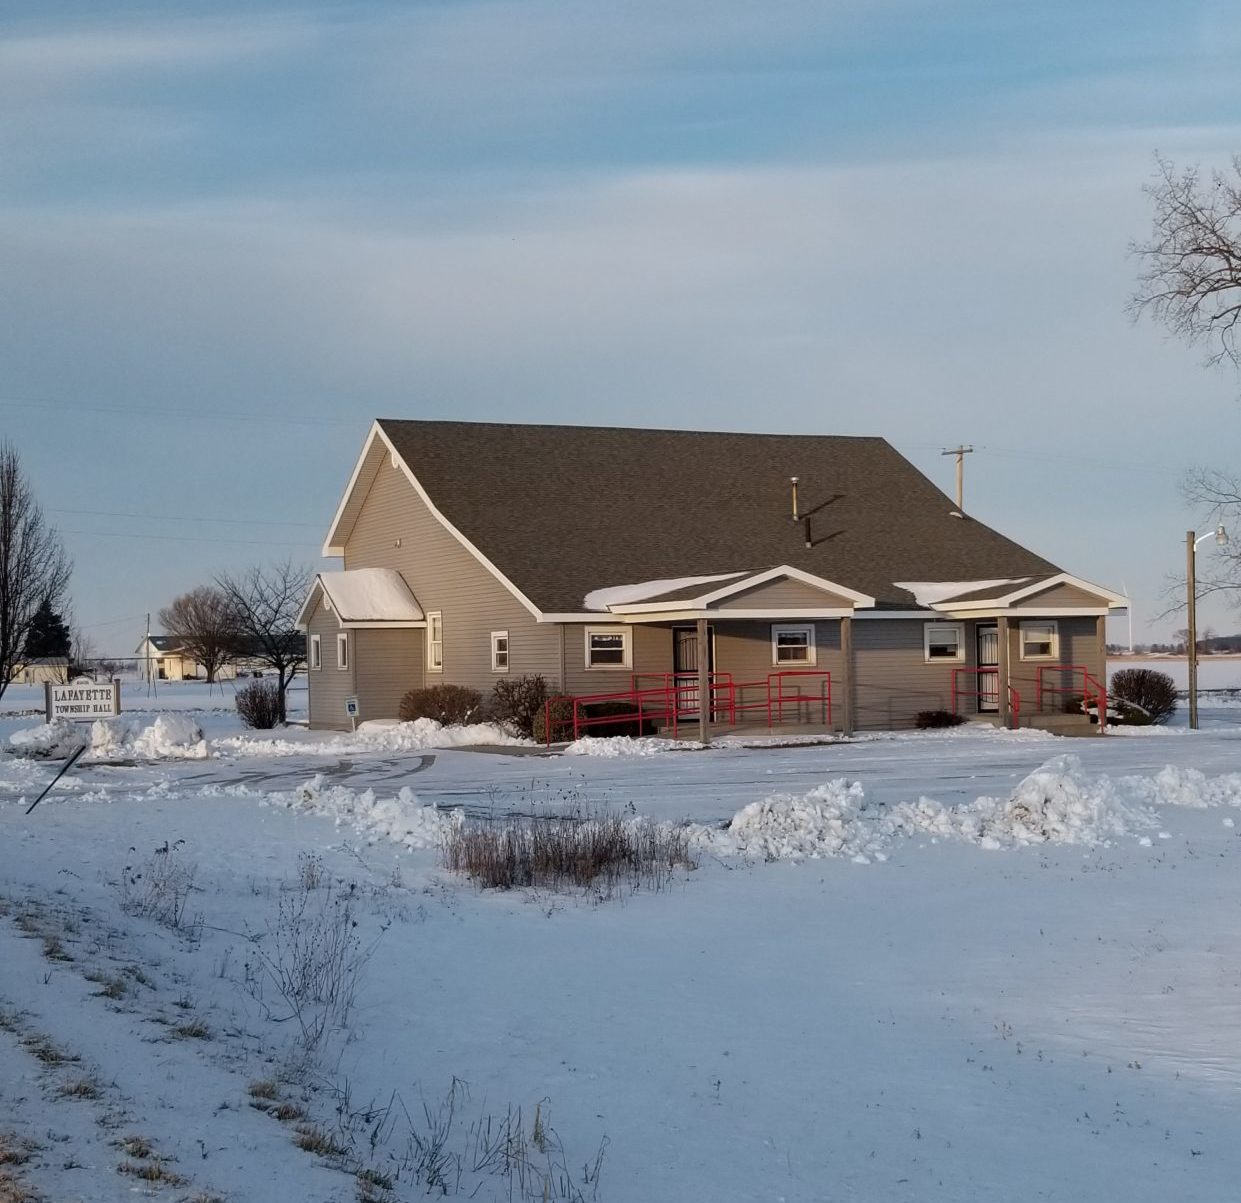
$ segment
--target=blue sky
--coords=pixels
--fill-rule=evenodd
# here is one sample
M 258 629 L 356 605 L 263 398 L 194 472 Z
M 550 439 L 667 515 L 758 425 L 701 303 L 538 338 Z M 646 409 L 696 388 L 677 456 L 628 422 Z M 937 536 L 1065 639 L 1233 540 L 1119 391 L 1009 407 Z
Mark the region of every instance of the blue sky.
M 383 415 L 882 434 L 949 490 L 953 471 L 938 450 L 964 440 L 979 449 L 967 461 L 967 508 L 1071 570 L 1134 593 L 1138 638 L 1182 625 L 1152 620 L 1196 515 L 1183 508 L 1176 482 L 1194 464 L 1236 465 L 1241 447 L 1241 380 L 1124 312 L 1137 268 L 1126 247 L 1146 232 L 1153 154 L 1216 166 L 1241 149 L 1240 26 L 1226 3 L 953 2 L 669 3 L 66 3 L 7 0 L 0 24 L 0 430 L 14 441 L 75 558 L 75 612 L 101 649 L 132 651 L 145 614 L 220 570 L 289 554 L 312 562 L 371 417 Z M 1233 631 L 1241 617 L 1208 605 L 1207 623 Z

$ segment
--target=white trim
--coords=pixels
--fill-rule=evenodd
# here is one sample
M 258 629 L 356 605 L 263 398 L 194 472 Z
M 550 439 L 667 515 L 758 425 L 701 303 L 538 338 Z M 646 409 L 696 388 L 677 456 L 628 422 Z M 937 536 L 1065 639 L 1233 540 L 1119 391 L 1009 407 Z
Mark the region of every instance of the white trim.
M 859 611 L 852 615 L 855 619 L 925 620 L 937 618 L 936 612 L 926 609 L 914 609 L 896 611 L 888 610 Z
M 632 663 L 633 634 L 628 626 L 620 625 L 587 627 L 584 631 L 584 664 L 587 671 L 622 671 L 631 669 Z M 618 664 L 591 664 L 591 639 L 593 635 L 620 636 L 622 640 L 622 662 Z
M 509 640 L 509 632 L 505 630 L 495 630 L 490 632 L 491 666 L 491 671 L 495 673 L 506 673 L 510 672 L 511 648 Z M 500 639 L 504 640 L 505 645 L 502 654 L 497 647 L 497 643 Z M 498 663 L 498 658 L 501 653 L 504 658 L 503 666 Z
M 351 667 L 348 631 L 340 631 L 336 637 L 337 670 L 347 670 Z
M 615 615 L 617 621 L 630 625 L 673 622 L 681 623 L 706 617 L 713 622 L 725 622 L 735 620 L 759 620 L 768 622 L 826 620 L 850 617 L 854 611 L 846 609 L 815 610 L 680 610 L 655 614 Z
M 942 614 L 951 618 L 972 620 L 977 619 L 992 619 L 1000 616 L 1029 618 L 1033 619 L 1055 617 L 1093 617 L 1106 616 L 1114 611 L 1104 607 L 1054 607 L 1036 610 L 1006 607 L 999 607 L 994 609 L 978 610 L 943 610 Z
M 1042 579 L 1009 593 L 989 598 L 966 601 L 954 601 L 950 598 L 934 604 L 933 609 L 959 611 L 979 609 L 1011 607 L 1014 603 L 1046 591 L 1059 585 L 1066 585 L 1094 595 L 1108 602 L 1109 608 L 1113 606 L 1124 608 L 1130 603 L 1128 598 L 1064 572 Z
M 474 545 L 438 510 L 417 478 L 380 426 L 375 420 L 338 509 L 322 551 L 325 556 L 344 556 L 344 543 L 335 541 L 343 513 L 375 439 L 380 439 L 391 455 L 393 465 L 399 467 L 431 515 L 490 573 L 536 618 L 540 617 L 540 610 Z
M 967 654 L 965 642 L 965 622 L 946 622 L 933 620 L 924 622 L 924 662 L 928 664 L 937 664 L 941 663 L 956 664 L 964 663 L 967 658 Z M 947 656 L 938 656 L 932 657 L 930 653 L 930 638 L 932 630 L 954 630 L 957 635 L 957 655 L 951 657 Z
M 814 622 L 808 623 L 773 623 L 770 630 L 771 662 L 774 667 L 798 666 L 815 667 L 817 663 L 816 632 Z M 780 660 L 778 653 L 778 634 L 803 631 L 807 635 L 806 658 L 797 660 Z
M 316 633 L 309 636 L 309 645 L 308 649 L 309 655 L 309 668 L 314 671 L 319 671 L 322 667 L 322 656 L 321 635 Z
M 789 578 L 852 601 L 855 606 L 874 607 L 874 598 L 787 565 L 732 579 L 725 586 L 697 596 L 659 602 L 636 602 L 610 606 L 607 611 L 616 615 L 683 613 L 704 611 L 718 601 L 778 579 Z M 735 616 L 754 617 L 779 617 L 784 614 L 810 617 L 812 612 L 796 609 L 720 611 L 717 606 L 710 614 L 723 618 Z M 846 616 L 854 613 L 852 608 L 833 607 L 814 612 L 815 616 Z
M 431 611 L 426 614 L 425 666 L 425 671 L 429 673 L 442 673 L 444 669 L 444 637 L 442 611 Z M 438 643 L 439 653 L 438 663 L 435 662 L 433 647 Z M 437 627 L 439 638 L 435 638 Z
M 1059 657 L 1059 626 L 1056 621 L 1040 617 L 1023 620 L 1018 623 L 1018 642 L 1019 660 L 1024 662 L 1041 661 L 1057 661 Z M 1027 655 L 1025 648 L 1025 628 L 1034 626 L 1043 626 L 1051 628 L 1050 651 L 1046 654 Z
M 340 622 L 339 626 L 345 630 L 367 630 L 374 629 L 378 630 L 395 629 L 424 629 L 427 624 L 425 620 L 404 620 L 396 621 L 374 620 L 375 621 Z

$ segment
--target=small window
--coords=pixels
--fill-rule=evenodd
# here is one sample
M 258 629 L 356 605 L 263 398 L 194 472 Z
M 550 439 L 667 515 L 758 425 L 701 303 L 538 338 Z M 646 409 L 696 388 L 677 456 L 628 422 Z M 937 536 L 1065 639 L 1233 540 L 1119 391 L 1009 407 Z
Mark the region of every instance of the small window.
M 438 612 L 427 613 L 427 660 L 426 667 L 428 672 L 443 672 L 443 631 L 442 614 Z
M 317 634 L 310 635 L 309 649 L 310 667 L 313 670 L 319 670 L 322 666 L 321 636 Z
M 1025 660 L 1043 660 L 1056 659 L 1058 655 L 1058 624 L 1053 621 L 1022 621 L 1020 625 L 1020 659 Z
M 509 639 L 507 631 L 492 631 L 491 636 L 491 666 L 493 672 L 507 672 L 509 668 Z
M 816 662 L 815 632 L 813 625 L 804 624 L 800 625 L 772 625 L 772 662 L 776 665 L 791 667 L 812 667 Z
M 630 664 L 630 632 L 626 630 L 604 629 L 587 629 L 586 634 L 586 668 L 628 668 Z
M 336 638 L 337 646 L 337 665 L 339 669 L 347 669 L 349 666 L 349 645 L 347 632 L 343 632 L 338 634 Z
M 936 623 L 927 623 L 924 628 L 924 647 L 926 662 L 942 661 L 955 662 L 963 662 L 965 658 L 964 633 L 964 624 Z

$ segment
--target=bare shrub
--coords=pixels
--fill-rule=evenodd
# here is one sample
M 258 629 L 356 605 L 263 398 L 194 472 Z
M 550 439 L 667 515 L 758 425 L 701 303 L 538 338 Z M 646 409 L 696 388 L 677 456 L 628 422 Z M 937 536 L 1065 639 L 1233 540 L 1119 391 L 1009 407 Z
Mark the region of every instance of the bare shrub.
M 364 948 L 357 933 L 358 923 L 355 917 L 356 886 L 338 889 L 330 884 L 321 889 L 309 887 L 303 875 L 294 891 L 281 898 L 275 923 L 267 929 L 266 942 L 257 944 L 255 953 L 261 973 L 250 979 L 252 993 L 262 1002 L 263 984 L 271 984 L 284 1005 L 279 1015 L 263 1003 L 270 1017 L 280 1020 L 296 1020 L 303 1049 L 312 1053 L 331 1031 L 346 1029 L 360 978 L 374 947 Z
M 478 691 L 459 685 L 443 684 L 409 691 L 402 698 L 399 705 L 399 718 L 403 721 L 414 721 L 421 718 L 433 719 L 445 725 L 463 725 L 479 719 L 482 709 L 482 696 Z
M 244 724 L 251 729 L 269 730 L 277 726 L 282 720 L 282 702 L 283 694 L 276 682 L 259 679 L 237 690 L 235 702 L 238 714 Z
M 918 712 L 915 719 L 915 725 L 917 729 L 932 729 L 953 727 L 966 723 L 964 716 L 943 709 Z
M 549 699 L 535 717 L 532 726 L 532 736 L 537 742 L 548 743 L 573 739 L 574 697 L 559 695 Z
M 548 694 L 547 683 L 541 675 L 526 675 L 497 681 L 493 689 L 490 704 L 490 714 L 495 720 L 508 724 L 518 734 L 528 738 L 533 737 L 536 720 L 544 708 Z
M 688 830 L 670 825 L 603 812 L 507 817 L 497 820 L 463 818 L 450 828 L 441 845 L 445 867 L 465 874 L 485 888 L 547 887 L 551 889 L 594 888 L 604 897 L 611 897 L 621 886 L 663 888 L 677 868 L 693 869 L 697 865 L 690 853 Z
M 197 865 L 182 863 L 179 855 L 184 845 L 184 839 L 158 846 L 149 857 L 139 861 L 135 855 L 122 871 L 119 889 L 121 906 L 128 913 L 153 920 L 175 931 L 193 931 L 198 921 L 187 921 L 187 903 L 193 889 Z M 137 849 L 131 846 L 130 853 L 136 855 Z
M 1108 687 L 1108 699 L 1119 712 L 1121 721 L 1135 725 L 1164 724 L 1175 712 L 1178 701 L 1175 683 L 1168 674 L 1149 669 L 1124 669 L 1113 674 Z

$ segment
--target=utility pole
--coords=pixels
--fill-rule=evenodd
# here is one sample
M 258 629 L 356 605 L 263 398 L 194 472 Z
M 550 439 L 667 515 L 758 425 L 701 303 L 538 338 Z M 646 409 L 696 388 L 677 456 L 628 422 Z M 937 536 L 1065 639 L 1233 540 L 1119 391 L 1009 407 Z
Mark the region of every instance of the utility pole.
M 957 448 L 943 450 L 941 455 L 952 455 L 956 457 L 956 501 L 957 509 L 963 511 L 964 456 L 975 451 L 972 446 L 968 447 L 959 444 Z
M 1191 530 L 1186 535 L 1187 557 L 1187 646 L 1189 709 L 1189 724 L 1191 729 L 1198 729 L 1196 622 L 1196 547 L 1195 532 Z

